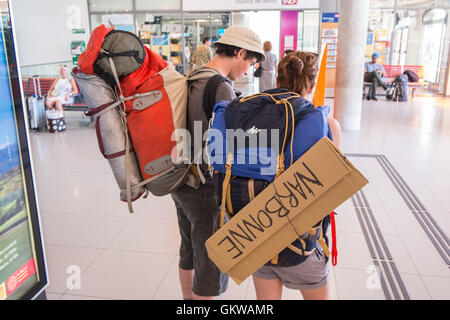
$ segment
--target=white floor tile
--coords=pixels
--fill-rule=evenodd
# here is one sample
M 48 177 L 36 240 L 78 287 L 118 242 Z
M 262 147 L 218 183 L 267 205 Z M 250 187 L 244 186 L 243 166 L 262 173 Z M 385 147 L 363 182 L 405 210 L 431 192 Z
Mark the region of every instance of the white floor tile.
M 391 220 L 398 235 L 405 236 L 424 237 L 428 237 L 413 213 L 410 209 L 401 209 L 389 208 L 386 209 L 390 219 Z
M 59 213 L 41 212 L 40 216 L 41 218 L 41 222 L 42 228 L 44 235 L 44 239 L 70 218 L 74 214 L 63 213 Z
M 372 216 L 375 220 L 378 227 L 378 228 L 383 236 L 392 235 L 396 235 L 398 234 L 390 218 L 387 213 L 387 209 L 379 207 L 373 207 L 375 208 L 371 208 L 372 213 L 371 217 L 370 215 L 367 209 L 366 208 L 367 217 L 370 218 L 371 224 L 374 229 L 374 232 L 376 232 L 375 226 L 375 222 L 372 220 Z
M 62 300 L 110 300 L 106 298 L 95 297 L 83 296 L 77 295 L 73 295 L 65 294 L 59 299 Z
M 336 232 L 362 232 L 362 230 L 354 207 L 342 207 L 335 210 L 337 214 L 335 217 L 336 227 Z
M 135 251 L 142 252 L 163 253 L 176 254 L 179 249 L 181 239 L 178 229 L 178 225 L 175 221 L 161 220 L 157 220 L 139 219 L 137 218 L 132 220 L 130 224 L 120 233 L 108 247 L 110 249 Z
M 447 210 L 449 213 L 450 211 L 450 199 L 449 195 L 450 193 L 450 189 L 433 189 L 431 190 L 434 195 L 443 205 Z
M 409 296 L 411 300 L 427 300 L 431 299 L 431 297 L 424 283 L 423 279 L 419 275 L 409 274 L 401 274 L 401 277 L 403 281 Z
M 413 191 L 415 195 L 419 198 L 420 201 L 427 210 L 431 212 L 436 211 L 446 211 L 446 209 L 444 205 L 439 201 L 429 189 L 425 188 L 423 189 L 415 188 Z
M 450 277 L 440 277 L 422 276 L 422 278 L 430 294 L 432 299 L 437 300 L 450 300 Z
M 391 235 L 385 235 L 384 238 L 389 251 L 397 268 L 399 273 L 412 274 L 418 274 L 418 270 L 415 265 L 409 253 L 406 249 L 407 243 L 405 243 L 403 239 L 399 236 Z M 384 257 L 387 259 L 387 256 Z
M 450 211 L 430 211 L 432 212 L 428 212 L 431 217 L 435 222 L 440 229 L 445 233 L 447 237 L 450 237 Z
M 181 300 L 183 299 L 179 277 L 179 256 L 176 256 L 171 264 L 167 273 L 164 277 L 161 284 L 155 293 L 152 299 L 159 300 Z
M 87 296 L 113 299 L 134 300 L 145 300 L 152 299 L 155 293 L 161 284 L 176 256 L 174 255 L 131 252 L 123 251 L 105 250 L 83 275 L 83 284 L 80 290 L 70 290 L 66 293 Z
M 369 185 L 367 185 L 362 189 L 363 191 L 369 206 L 373 208 L 376 207 L 384 207 L 384 204 L 381 199 L 374 186 L 369 183 Z M 360 201 L 363 201 L 362 197 Z
M 372 260 L 368 250 L 366 242 L 364 237 L 362 233 L 337 232 L 337 248 L 338 252 L 337 265 L 334 270 L 341 269 L 354 269 L 365 270 L 372 264 Z
M 47 300 L 60 300 L 63 296 L 63 294 L 53 293 L 46 292 Z
M 450 276 L 450 272 L 444 261 L 435 248 L 432 244 L 432 242 L 428 239 L 417 237 L 402 237 L 402 240 L 405 245 L 405 248 L 408 252 L 416 268 L 421 276 L 433 276 L 448 277 Z
M 79 248 L 49 245 L 45 245 L 49 280 L 50 284 L 46 291 L 52 293 L 64 293 L 68 289 L 67 282 L 70 276 L 75 275 L 76 270 L 68 267 L 75 266 L 81 273 L 81 285 L 83 285 L 84 280 L 82 274 L 96 258 L 97 258 L 101 251 L 100 249 Z
M 376 186 L 375 189 L 379 196 L 384 206 L 384 207 L 388 208 L 407 209 L 408 207 L 401 196 L 396 189 L 392 186 L 386 187 L 387 186 L 380 187 L 382 186 Z
M 139 218 L 149 219 L 166 220 L 177 221 L 177 217 L 175 204 L 170 195 L 159 197 L 149 195 L 149 197 L 145 200 L 146 202 L 145 206 L 139 211 Z
M 74 215 L 55 231 L 48 236 L 46 240 L 48 244 L 52 244 L 66 246 L 84 247 L 93 248 L 106 248 L 112 241 L 127 225 L 130 221 L 130 218 L 99 216 Z
M 368 273 L 364 270 L 360 270 L 344 269 L 336 268 L 335 271 L 336 282 L 338 295 L 340 300 L 385 300 L 384 292 L 381 287 L 374 286 L 368 285 L 368 281 L 370 285 L 370 278 L 371 274 Z
M 120 201 L 120 191 L 118 187 L 114 189 L 110 189 L 100 192 L 91 192 L 87 197 L 86 201 L 80 206 L 79 213 L 89 215 L 105 215 L 121 217 L 131 217 L 133 216 L 129 211 L 127 202 Z M 142 198 L 142 197 L 132 203 L 134 214 L 135 215 L 147 204 L 147 200 Z
M 217 300 L 244 300 L 248 299 L 246 297 L 247 289 L 249 285 L 249 281 L 250 277 L 248 279 L 243 282 L 239 285 L 237 285 L 230 277 L 229 281 L 228 288 L 225 293 L 218 297 L 217 296 Z
M 40 211 L 45 211 L 67 213 L 77 213 L 83 205 L 84 201 L 89 200 L 89 192 L 82 190 L 74 190 L 68 191 L 64 189 L 49 188 L 45 188 L 41 187 L 38 192 Z

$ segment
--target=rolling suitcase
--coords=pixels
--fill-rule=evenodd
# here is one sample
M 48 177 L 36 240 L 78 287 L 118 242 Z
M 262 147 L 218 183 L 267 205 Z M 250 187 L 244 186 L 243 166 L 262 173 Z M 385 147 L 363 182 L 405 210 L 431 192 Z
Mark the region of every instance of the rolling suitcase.
M 40 130 L 38 129 L 47 126 L 47 121 L 45 107 L 45 99 L 42 95 L 40 85 L 39 76 L 33 76 L 33 82 L 34 90 L 35 94 L 32 96 L 27 98 L 27 102 L 28 110 L 29 115 L 30 129 L 35 130 Z

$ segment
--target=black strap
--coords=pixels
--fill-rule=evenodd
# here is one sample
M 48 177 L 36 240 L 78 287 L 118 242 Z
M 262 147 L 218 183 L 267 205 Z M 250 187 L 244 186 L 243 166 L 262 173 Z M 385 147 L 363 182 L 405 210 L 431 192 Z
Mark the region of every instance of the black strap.
M 134 57 L 138 63 L 143 63 L 144 59 L 141 59 L 139 56 L 139 51 L 135 50 L 130 50 L 130 51 L 114 53 L 106 53 L 104 52 L 100 53 L 97 59 L 100 60 L 106 57 L 112 57 L 110 58 L 121 56 L 127 56 Z
M 217 90 L 221 83 L 226 82 L 227 82 L 231 85 L 232 85 L 230 80 L 220 74 L 216 74 L 209 79 L 206 85 L 204 90 L 203 101 L 203 109 L 208 120 L 208 122 L 210 118 L 211 120 L 213 108 L 216 102 L 216 94 Z

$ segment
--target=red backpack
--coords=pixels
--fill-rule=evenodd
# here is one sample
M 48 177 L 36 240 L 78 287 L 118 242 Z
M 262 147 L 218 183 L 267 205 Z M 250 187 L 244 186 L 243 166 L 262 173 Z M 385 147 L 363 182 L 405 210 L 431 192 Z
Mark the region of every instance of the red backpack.
M 168 194 L 184 184 L 198 186 L 200 178 L 194 168 L 179 162 L 184 158 L 178 143 L 181 138 L 179 129 L 186 129 L 187 82 L 185 77 L 177 72 L 158 55 L 143 45 L 134 34 L 109 28 L 102 25 L 93 31 L 86 50 L 79 58 L 79 70 L 74 70 L 73 74 L 80 88 L 91 109 L 86 115 L 97 117 L 97 132 L 100 148 L 103 154 L 109 161 L 121 190 L 121 200 L 128 201 L 130 212 L 132 212 L 131 202 L 148 190 L 158 196 Z M 100 102 L 99 91 L 106 92 L 108 86 L 113 89 L 113 94 L 107 92 L 109 103 Z M 113 146 L 114 152 L 105 150 L 104 145 Z M 86 75 L 95 76 L 90 78 Z M 129 156 L 135 154 L 134 158 Z

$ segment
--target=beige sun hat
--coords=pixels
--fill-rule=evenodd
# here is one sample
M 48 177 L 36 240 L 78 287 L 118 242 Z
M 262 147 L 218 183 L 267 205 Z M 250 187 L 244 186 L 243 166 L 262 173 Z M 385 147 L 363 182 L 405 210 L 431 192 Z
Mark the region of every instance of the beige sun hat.
M 263 61 L 265 57 L 262 43 L 258 35 L 250 29 L 244 26 L 236 25 L 237 26 L 232 26 L 226 29 L 224 33 L 220 39 L 215 42 L 218 43 L 234 46 L 261 54 Z

